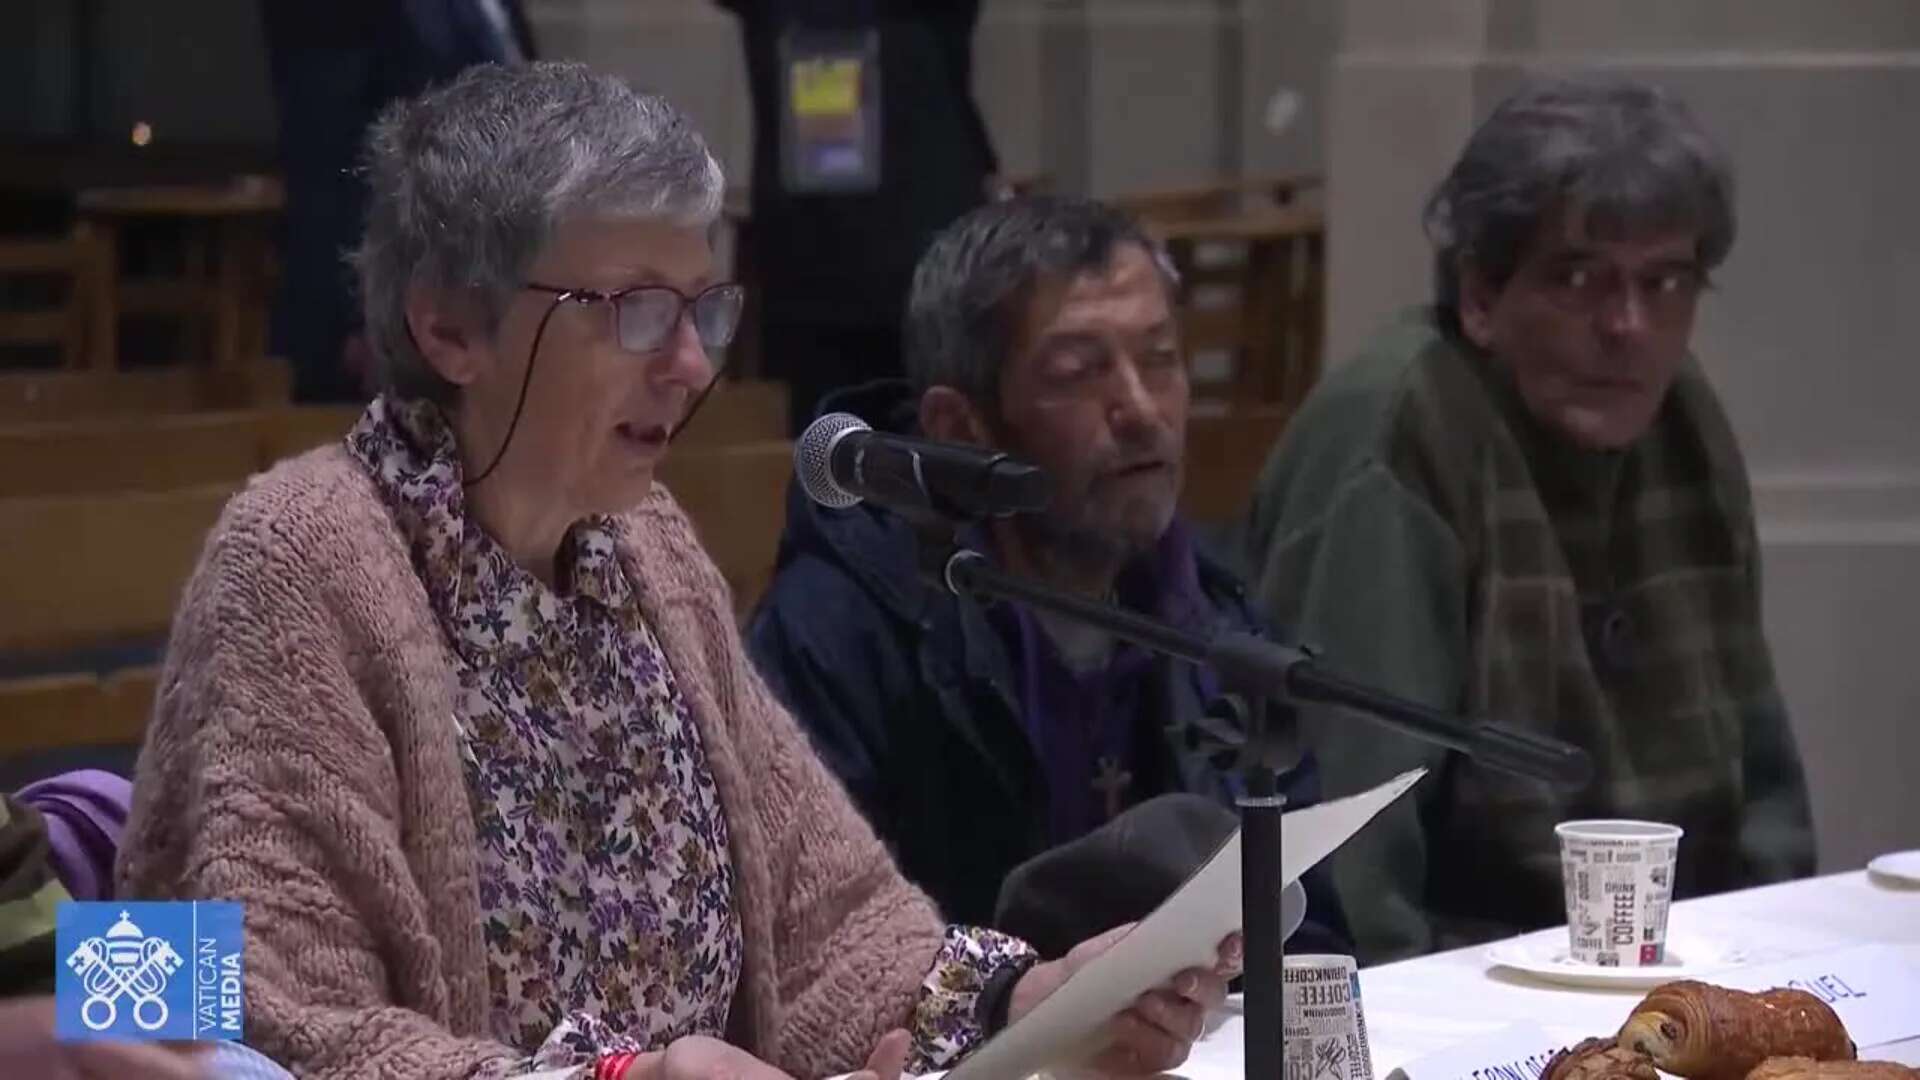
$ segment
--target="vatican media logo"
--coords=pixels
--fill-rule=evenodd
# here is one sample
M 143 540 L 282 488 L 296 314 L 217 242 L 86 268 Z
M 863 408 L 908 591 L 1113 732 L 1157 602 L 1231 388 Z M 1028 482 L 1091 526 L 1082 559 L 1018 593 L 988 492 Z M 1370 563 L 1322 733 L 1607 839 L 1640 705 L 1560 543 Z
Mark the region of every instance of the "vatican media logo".
M 62 963 L 56 974 L 56 1034 L 63 1040 L 122 1039 L 151 1040 L 239 1040 L 243 1034 L 242 906 L 237 902 L 67 902 L 58 906 L 55 944 Z

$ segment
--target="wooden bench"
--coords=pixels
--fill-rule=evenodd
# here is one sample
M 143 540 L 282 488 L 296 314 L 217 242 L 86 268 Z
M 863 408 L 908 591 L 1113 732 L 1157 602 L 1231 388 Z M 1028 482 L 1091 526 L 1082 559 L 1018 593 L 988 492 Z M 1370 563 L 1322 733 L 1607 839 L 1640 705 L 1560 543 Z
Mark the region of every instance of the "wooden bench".
M 184 272 L 176 276 L 121 279 L 111 319 L 134 314 L 159 315 L 185 320 L 197 332 L 212 371 L 238 373 L 267 348 L 268 312 L 277 271 L 273 235 L 286 201 L 283 186 L 277 177 L 250 175 L 231 178 L 223 183 L 94 188 L 80 192 L 76 201 L 81 221 L 104 242 L 116 265 L 123 231 L 159 221 L 185 228 Z
M 363 412 L 359 406 L 284 406 L 232 412 L 191 412 L 57 422 L 0 424 L 0 498 L 157 490 L 225 483 L 237 488 L 247 477 L 283 459 L 344 437 Z M 774 383 L 738 380 L 719 387 L 677 441 L 673 457 L 709 448 L 784 439 L 787 424 L 785 387 Z
M 0 426 L 0 498 L 165 490 L 219 484 L 234 487 L 283 458 L 343 437 L 360 414 L 358 407 L 289 406 L 280 408 L 232 412 L 193 412 L 137 418 Z
M 0 423 L 42 423 L 114 418 L 140 418 L 218 408 L 228 409 L 284 406 L 290 399 L 291 373 L 286 363 L 275 358 L 261 358 L 241 372 L 218 372 L 199 366 L 179 366 L 146 371 L 0 372 Z
M 783 382 L 757 379 L 728 379 L 716 386 L 706 401 L 675 437 L 674 448 L 707 447 L 782 440 L 788 438 L 788 390 Z
M 1164 242 L 1181 275 L 1179 306 L 1186 347 L 1196 361 L 1195 396 L 1223 402 L 1230 407 L 1297 407 L 1319 377 L 1324 336 L 1324 217 L 1316 207 L 1281 207 L 1229 217 L 1148 224 Z M 1202 380 L 1198 362 L 1208 353 L 1224 354 L 1230 361 L 1222 379 Z M 1221 262 L 1211 253 L 1223 251 L 1230 256 Z
M 1294 410 L 1286 407 L 1263 407 L 1192 415 L 1188 422 L 1184 488 L 1181 501 L 1182 511 L 1190 520 L 1207 525 L 1226 525 L 1238 520 L 1245 512 L 1264 464 Z
M 1194 360 L 1194 396 L 1230 407 L 1297 407 L 1318 377 L 1324 338 L 1325 274 L 1325 222 L 1320 178 L 1308 175 L 1251 178 L 1118 197 L 1113 202 L 1132 213 L 1163 243 L 1182 279 L 1177 301 L 1187 347 Z
M 282 460 L 332 442 L 343 440 L 365 411 L 360 405 L 346 406 L 297 406 L 265 411 L 257 416 L 258 452 L 258 468 L 263 470 Z
M 245 460 L 214 461 L 233 475 L 225 481 L 176 490 L 0 497 L 0 582 L 0 654 L 44 654 L 121 642 L 158 640 L 164 636 L 184 581 L 197 561 L 206 533 L 249 470 Z M 766 586 L 784 519 L 784 492 L 791 469 L 791 449 L 786 442 L 760 442 L 738 446 L 686 449 L 670 456 L 661 474 L 688 510 L 745 610 Z
M 106 370 L 114 365 L 117 352 L 116 301 L 112 246 L 98 230 L 81 224 L 67 237 L 44 239 L 0 239 L 0 278 L 61 283 L 62 300 L 56 305 L 32 310 L 0 309 L 0 345 L 46 345 L 56 348 L 64 368 Z
M 1316 174 L 1301 173 L 1251 176 L 1217 182 L 1117 195 L 1111 200 L 1114 205 L 1143 220 L 1160 223 L 1217 219 L 1234 216 L 1255 208 L 1291 206 L 1320 195 L 1324 188 L 1324 179 Z
M 194 413 L 135 420 L 0 426 L 0 498 L 71 495 L 128 491 L 159 491 L 212 484 L 236 486 L 260 466 L 260 419 L 253 413 Z
M 0 499 L 0 597 L 0 653 L 28 654 L 92 648 L 107 643 L 162 640 L 169 625 L 181 587 L 196 563 L 206 535 L 235 487 L 229 483 L 165 492 L 135 492 Z
M 80 747 L 122 746 L 140 743 L 151 713 L 159 673 L 156 668 L 144 667 L 117 672 L 104 679 L 87 673 L 0 680 L 0 760 Z
M 779 439 L 746 444 L 678 451 L 668 456 L 659 475 L 692 520 L 702 543 L 725 577 L 733 594 L 736 613 L 744 618 L 756 604 L 770 582 L 785 521 L 785 494 L 793 473 L 791 443 Z

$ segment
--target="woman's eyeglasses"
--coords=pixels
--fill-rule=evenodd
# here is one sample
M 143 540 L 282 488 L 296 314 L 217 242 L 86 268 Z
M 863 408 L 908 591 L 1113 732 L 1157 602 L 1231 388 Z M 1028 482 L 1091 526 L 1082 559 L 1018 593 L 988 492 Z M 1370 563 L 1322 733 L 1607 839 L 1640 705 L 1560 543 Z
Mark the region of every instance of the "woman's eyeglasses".
M 499 447 L 489 464 L 462 483 L 469 488 L 488 478 L 503 459 L 523 413 L 539 347 L 549 320 L 562 303 L 608 303 L 612 309 L 616 340 L 623 349 L 637 353 L 650 353 L 667 345 L 685 313 L 691 312 L 694 329 L 708 357 L 730 344 L 739 325 L 744 301 L 744 287 L 732 283 L 714 285 L 690 297 L 669 286 L 647 285 L 608 291 L 564 288 L 527 281 L 522 288 L 552 295 L 552 300 L 536 326 L 514 413 Z M 683 428 L 717 382 L 717 371 L 696 396 L 679 426 Z
M 612 307 L 616 339 L 622 348 L 634 352 L 651 352 L 666 346 L 683 316 L 690 311 L 697 336 L 708 352 L 724 349 L 731 343 L 740 323 L 746 293 L 742 285 L 727 283 L 714 285 L 691 297 L 670 286 L 644 285 L 609 291 L 565 288 L 528 281 L 523 288 L 553 295 L 556 303 L 609 303 Z

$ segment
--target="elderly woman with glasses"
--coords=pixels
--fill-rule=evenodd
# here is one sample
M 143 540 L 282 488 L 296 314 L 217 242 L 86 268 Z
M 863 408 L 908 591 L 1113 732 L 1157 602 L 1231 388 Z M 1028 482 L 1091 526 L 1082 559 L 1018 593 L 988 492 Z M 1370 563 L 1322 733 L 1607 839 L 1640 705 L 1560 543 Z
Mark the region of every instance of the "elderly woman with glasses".
M 234 499 L 211 537 L 179 611 L 119 868 L 121 895 L 244 901 L 248 1041 L 304 1077 L 500 1077 L 560 1067 L 579 1077 L 801 1077 L 944 1067 L 1051 991 L 1113 937 L 1044 965 L 1017 939 L 943 922 L 894 865 L 744 658 L 724 584 L 671 495 L 651 481 L 672 437 L 715 378 L 712 354 L 728 344 L 740 316 L 741 288 L 717 280 L 709 240 L 723 179 L 703 140 L 670 105 L 573 64 L 481 69 L 386 114 L 369 135 L 370 213 L 355 263 L 384 387 L 344 442 L 282 464 Z M 1216 969 L 1189 971 L 1113 1018 L 1092 1064 L 1109 1072 L 1152 1073 L 1182 1059 L 1239 959 L 1229 941 Z

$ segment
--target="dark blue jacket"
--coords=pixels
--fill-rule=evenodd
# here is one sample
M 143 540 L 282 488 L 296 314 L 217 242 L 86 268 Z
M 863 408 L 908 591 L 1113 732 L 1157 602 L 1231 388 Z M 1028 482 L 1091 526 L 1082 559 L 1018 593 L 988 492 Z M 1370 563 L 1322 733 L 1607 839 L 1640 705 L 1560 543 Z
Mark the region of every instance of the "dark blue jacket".
M 1002 882 L 1013 868 L 1048 847 L 1046 777 L 1021 717 L 1016 665 L 982 605 L 924 585 L 916 569 L 916 537 L 899 518 L 864 506 L 838 511 L 818 507 L 793 486 L 775 580 L 748 628 L 748 647 L 759 669 L 893 851 L 905 875 L 930 894 L 952 921 L 990 926 Z M 1176 790 L 1201 793 L 1230 803 L 1238 778 L 1217 764 L 1219 746 L 1241 742 L 1239 729 L 1206 713 L 1218 690 L 1211 674 L 1186 663 L 1159 661 L 1148 681 L 1160 709 L 1142 711 L 1155 730 L 1135 736 L 1141 752 L 1131 802 Z M 879 429 L 908 430 L 912 403 L 903 384 L 880 382 L 830 398 L 826 407 L 856 413 Z M 1245 630 L 1258 625 L 1238 580 L 1218 562 L 1198 555 L 1198 580 L 1221 625 Z M 1307 875 L 1311 921 L 1294 940 L 1294 949 L 1345 949 L 1333 896 L 1317 873 Z M 1318 798 L 1310 762 L 1284 778 L 1291 806 Z

